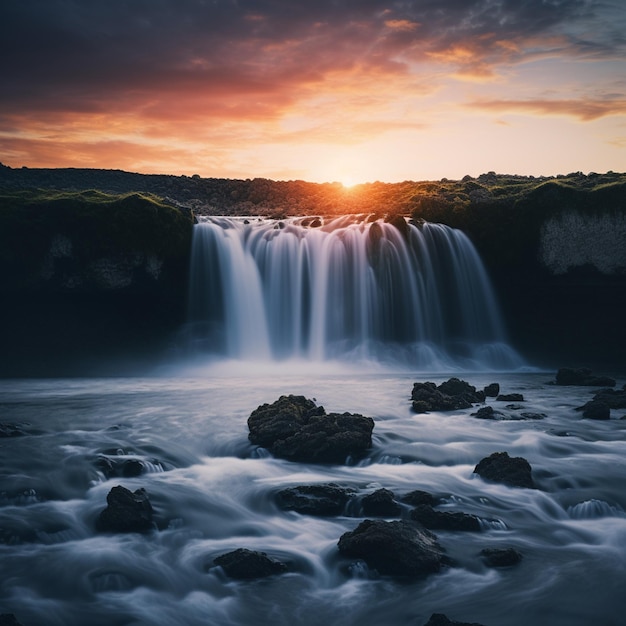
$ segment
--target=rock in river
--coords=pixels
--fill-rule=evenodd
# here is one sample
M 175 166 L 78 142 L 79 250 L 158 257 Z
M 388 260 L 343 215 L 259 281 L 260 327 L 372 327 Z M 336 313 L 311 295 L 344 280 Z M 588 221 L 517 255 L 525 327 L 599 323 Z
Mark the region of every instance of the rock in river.
M 132 492 L 121 485 L 112 488 L 107 497 L 107 508 L 101 512 L 96 522 L 97 531 L 122 533 L 129 532 L 145 532 L 150 530 L 154 527 L 153 520 L 153 510 L 148 498 L 146 491 L 142 488 Z
M 510 457 L 507 452 L 496 452 L 487 457 L 482 459 L 475 467 L 474 472 L 487 480 L 517 487 L 534 488 L 535 486 L 532 478 L 531 467 L 527 460 L 522 457 Z
M 417 413 L 424 413 L 430 411 L 449 411 L 470 408 L 473 403 L 485 402 L 485 392 L 477 391 L 475 387 L 457 378 L 451 378 L 438 386 L 434 382 L 414 383 L 411 398 L 413 411 Z
M 354 490 L 341 487 L 333 483 L 328 484 L 310 485 L 299 486 L 283 489 L 276 494 L 276 503 L 282 509 L 295 511 L 299 513 L 317 516 L 334 516 L 342 514 L 345 506 L 350 498 L 354 494 Z
M 438 511 L 427 505 L 423 504 L 416 507 L 411 513 L 411 519 L 417 521 L 425 527 L 432 530 L 471 531 L 480 531 L 481 529 L 479 518 L 473 515 L 461 512 L 442 511 Z
M 434 535 L 413 522 L 373 520 L 364 520 L 354 531 L 344 533 L 339 540 L 338 545 L 339 550 L 344 556 L 361 559 L 371 568 L 383 575 L 418 577 L 439 571 L 444 561 L 443 551 Z
M 250 580 L 285 573 L 288 569 L 284 563 L 270 559 L 265 552 L 252 551 L 244 548 L 240 548 L 222 555 L 214 559 L 214 563 L 222 568 L 228 577 L 240 580 Z
M 262 405 L 252 412 L 248 420 L 249 439 L 252 443 L 266 448 L 275 456 L 294 461 L 324 463 L 344 463 L 348 457 L 363 457 L 371 446 L 371 436 L 374 425 L 374 419 L 357 414 L 344 413 L 340 414 L 334 413 L 326 414 L 324 408 L 303 396 L 281 396 L 275 403 Z

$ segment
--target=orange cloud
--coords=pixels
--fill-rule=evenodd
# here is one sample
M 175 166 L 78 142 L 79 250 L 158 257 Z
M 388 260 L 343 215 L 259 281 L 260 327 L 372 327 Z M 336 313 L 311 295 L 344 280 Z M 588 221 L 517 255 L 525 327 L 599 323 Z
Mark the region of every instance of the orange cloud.
M 597 99 L 584 98 L 565 100 L 561 99 L 509 100 L 480 100 L 467 104 L 472 108 L 499 113 L 511 112 L 515 113 L 519 112 L 543 115 L 563 115 L 575 117 L 586 122 L 595 120 L 603 117 L 617 115 L 626 115 L 626 99 Z

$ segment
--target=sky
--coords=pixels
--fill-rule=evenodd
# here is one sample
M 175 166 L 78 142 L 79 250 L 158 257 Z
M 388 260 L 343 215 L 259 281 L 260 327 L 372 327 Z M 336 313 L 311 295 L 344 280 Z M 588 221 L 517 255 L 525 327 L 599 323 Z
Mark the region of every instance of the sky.
M 626 171 L 626 7 L 622 0 L 301 0 L 0 0 L 0 162 L 13 167 L 86 167 L 223 178 L 356 182 L 456 179 L 488 172 L 541 176 L 582 172 Z

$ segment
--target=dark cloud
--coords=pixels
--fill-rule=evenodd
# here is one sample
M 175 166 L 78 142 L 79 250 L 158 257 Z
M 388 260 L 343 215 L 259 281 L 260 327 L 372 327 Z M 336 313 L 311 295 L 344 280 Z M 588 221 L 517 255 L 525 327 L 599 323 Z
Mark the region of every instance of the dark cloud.
M 263 110 L 296 97 L 300 88 L 322 81 L 329 72 L 352 71 L 385 75 L 407 73 L 409 62 L 428 60 L 447 64 L 461 72 L 487 74 L 500 63 L 515 63 L 542 53 L 607 57 L 624 52 L 623 25 L 600 12 L 611 6 L 594 0 L 436 0 L 393 2 L 382 0 L 317 0 L 313 2 L 267 0 L 21 0 L 0 3 L 0 74 L 4 82 L 0 95 L 0 110 L 38 111 L 43 109 L 82 112 L 133 108 L 143 101 L 192 98 L 196 105 L 227 109 L 235 104 L 227 99 L 255 100 Z

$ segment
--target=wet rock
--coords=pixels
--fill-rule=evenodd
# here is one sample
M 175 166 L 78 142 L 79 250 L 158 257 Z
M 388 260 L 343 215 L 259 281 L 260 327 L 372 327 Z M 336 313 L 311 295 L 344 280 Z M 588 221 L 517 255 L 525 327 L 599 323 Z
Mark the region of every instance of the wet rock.
M 112 488 L 107 497 L 107 508 L 102 511 L 96 521 L 96 527 L 98 531 L 119 533 L 134 532 L 147 532 L 153 528 L 153 509 L 148 498 L 147 492 L 142 488 L 132 492 L 121 485 Z
M 214 564 L 221 567 L 228 577 L 240 580 L 249 580 L 267 577 L 287 572 L 288 569 L 286 564 L 269 558 L 265 552 L 252 551 L 244 548 L 240 548 L 222 555 L 214 559 Z
M 497 383 L 491 383 L 484 388 L 483 393 L 484 393 L 486 397 L 497 397 L 499 393 L 500 389 L 500 385 Z
M 475 387 L 457 378 L 452 378 L 438 386 L 433 382 L 414 383 L 411 397 L 413 411 L 417 413 L 424 413 L 430 411 L 449 411 L 469 408 L 475 403 L 485 402 L 485 392 L 477 391 Z
M 543 419 L 547 417 L 546 414 L 541 413 L 527 412 L 523 412 L 519 415 L 525 420 L 539 420 Z
M 266 448 L 275 456 L 294 461 L 324 463 L 344 463 L 348 457 L 363 457 L 371 446 L 371 434 L 374 427 L 373 419 L 357 414 L 344 413 L 340 414 L 334 413 L 326 414 L 324 408 L 301 396 L 281 396 L 275 403 L 262 405 L 252 412 L 248 420 L 249 439 L 252 443 Z
M 143 465 L 140 461 L 135 459 L 131 459 L 124 462 L 122 466 L 121 472 L 123 477 L 136 477 L 142 474 L 144 469 Z
M 369 516 L 393 517 L 400 514 L 401 508 L 395 500 L 394 493 L 388 489 L 382 488 L 362 498 L 361 503 L 364 515 Z
M 496 401 L 519 402 L 523 402 L 524 398 L 522 394 L 516 393 L 512 393 L 510 394 L 501 394 L 496 397 Z
M 474 472 L 484 479 L 516 487 L 535 488 L 531 467 L 527 460 L 522 457 L 510 457 L 507 452 L 496 452 L 487 457 L 482 459 L 475 467 Z
M 523 558 L 521 553 L 513 548 L 485 548 L 480 553 L 486 565 L 490 567 L 508 567 L 518 564 Z
M 409 227 L 407 222 L 403 216 L 398 214 L 394 214 L 386 217 L 385 222 L 390 224 L 396 228 L 402 234 L 404 238 L 408 238 L 409 232 Z
M 413 522 L 373 520 L 368 519 L 362 522 L 355 530 L 344 533 L 339 540 L 338 547 L 340 553 L 347 557 L 361 559 L 371 568 L 384 575 L 418 577 L 439 571 L 444 563 L 443 550 L 437 542 L 436 536 Z
M 492 406 L 481 407 L 477 412 L 470 414 L 479 419 L 484 419 L 499 420 L 505 418 L 504 414 L 499 411 L 494 410 Z
M 433 506 L 438 502 L 437 498 L 428 492 L 420 490 L 415 490 L 408 493 L 400 499 L 401 501 L 412 506 L 417 506 L 423 504 Z
M 484 626 L 478 623 L 472 623 L 462 622 L 451 620 L 444 614 L 433 613 L 428 622 L 423 626 Z
M 583 386 L 591 386 L 614 387 L 616 383 L 614 379 L 604 376 L 597 376 L 593 375 L 592 370 L 588 368 L 562 368 L 557 371 L 556 378 L 556 384 L 566 386 L 574 385 Z
M 600 391 L 594 395 L 593 399 L 604 403 L 611 409 L 622 409 L 626 408 L 626 384 L 622 390 L 605 389 Z
M 576 409 L 577 411 L 581 411 L 584 418 L 596 420 L 610 420 L 610 407 L 604 402 L 600 400 L 591 400 L 584 405 Z
M 418 505 L 411 513 L 411 519 L 418 522 L 430 530 L 472 531 L 480 531 L 481 529 L 479 518 L 473 515 L 460 512 L 438 511 L 427 505 Z
M 0 615 L 0 626 L 22 626 L 13 613 L 5 613 Z
M 282 509 L 295 511 L 299 513 L 317 516 L 334 516 L 342 514 L 348 501 L 354 494 L 354 490 L 343 488 L 335 484 L 325 484 L 293 487 L 282 490 L 276 494 L 276 503 Z

